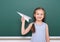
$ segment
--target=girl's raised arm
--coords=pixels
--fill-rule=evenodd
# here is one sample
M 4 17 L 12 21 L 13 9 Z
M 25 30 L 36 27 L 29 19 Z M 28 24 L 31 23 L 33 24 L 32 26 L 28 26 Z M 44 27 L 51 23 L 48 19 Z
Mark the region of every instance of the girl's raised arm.
M 22 35 L 24 35 L 28 33 L 31 29 L 33 23 L 30 23 L 28 27 L 25 29 L 25 20 L 23 16 L 21 20 L 22 21 L 22 25 L 21 30 Z

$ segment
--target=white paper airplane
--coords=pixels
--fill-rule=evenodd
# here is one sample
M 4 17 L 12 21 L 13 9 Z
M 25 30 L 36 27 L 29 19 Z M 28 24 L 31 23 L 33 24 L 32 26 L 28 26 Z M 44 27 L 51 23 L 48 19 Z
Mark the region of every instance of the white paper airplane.
M 29 22 L 29 18 L 30 19 L 32 18 L 19 12 L 17 12 L 20 16 L 24 17 L 27 22 Z

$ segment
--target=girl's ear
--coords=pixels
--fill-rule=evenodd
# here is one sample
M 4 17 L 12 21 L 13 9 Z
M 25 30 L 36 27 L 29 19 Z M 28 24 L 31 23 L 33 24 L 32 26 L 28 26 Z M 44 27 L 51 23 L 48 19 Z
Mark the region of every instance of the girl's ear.
M 34 16 L 35 18 L 35 13 Z

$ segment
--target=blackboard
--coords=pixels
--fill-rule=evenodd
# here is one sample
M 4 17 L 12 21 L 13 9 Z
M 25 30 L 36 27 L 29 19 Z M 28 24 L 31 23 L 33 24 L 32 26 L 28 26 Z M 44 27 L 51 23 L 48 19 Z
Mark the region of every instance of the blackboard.
M 30 22 L 32 22 L 33 18 L 33 10 L 37 7 L 43 7 L 46 11 L 46 22 L 49 26 L 49 35 L 52 36 L 60 36 L 60 32 L 59 34 L 60 30 L 60 0 L 0 0 L 0 36 L 22 36 L 21 33 L 21 17 L 17 14 L 17 10 L 18 11 L 25 14 L 26 15 L 30 16 L 32 19 L 32 21 L 31 19 L 29 23 L 27 21 L 26 24 L 26 28 Z M 31 30 L 29 33 L 24 36 L 31 36 Z

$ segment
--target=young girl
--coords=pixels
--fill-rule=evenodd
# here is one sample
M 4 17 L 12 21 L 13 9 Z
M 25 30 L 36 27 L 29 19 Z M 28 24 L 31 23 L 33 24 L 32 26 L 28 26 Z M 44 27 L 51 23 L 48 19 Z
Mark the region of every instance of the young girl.
M 35 9 L 33 13 L 34 15 L 33 14 L 34 18 L 34 22 L 30 23 L 29 26 L 25 29 L 24 25 L 25 27 L 25 21 L 24 17 L 21 18 L 22 26 L 21 32 L 23 36 L 24 35 L 27 34 L 31 29 L 32 33 L 32 37 L 31 42 L 50 42 L 49 39 L 48 26 L 44 21 L 45 17 L 45 10 L 43 8 L 39 7 Z

